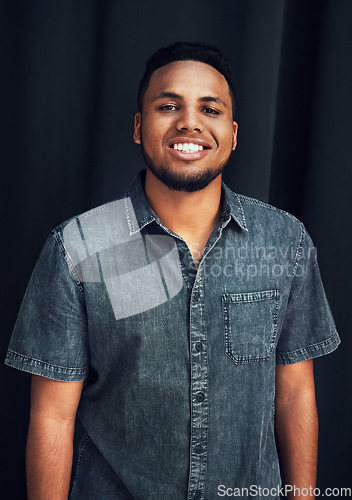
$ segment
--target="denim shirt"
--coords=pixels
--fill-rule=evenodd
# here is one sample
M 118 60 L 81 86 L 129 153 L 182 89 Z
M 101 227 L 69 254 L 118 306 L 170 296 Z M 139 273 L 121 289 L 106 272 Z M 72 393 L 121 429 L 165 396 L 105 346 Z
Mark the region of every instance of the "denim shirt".
M 256 200 L 234 193 L 223 184 L 221 220 L 210 236 L 197 270 L 186 242 L 164 226 L 152 210 L 145 197 L 142 172 L 124 197 L 73 218 L 53 230 L 40 255 L 24 298 L 7 353 L 6 364 L 25 371 L 61 381 L 85 381 L 78 412 L 86 433 L 82 441 L 70 499 L 211 499 L 233 492 L 251 492 L 257 498 L 279 498 L 280 473 L 274 430 L 275 364 L 290 364 L 324 355 L 334 350 L 340 342 L 321 282 L 314 246 L 302 223 L 288 213 Z

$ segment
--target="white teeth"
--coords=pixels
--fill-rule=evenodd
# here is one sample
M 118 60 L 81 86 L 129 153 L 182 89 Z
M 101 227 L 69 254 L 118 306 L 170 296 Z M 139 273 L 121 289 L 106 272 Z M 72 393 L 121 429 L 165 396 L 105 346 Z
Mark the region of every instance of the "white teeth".
M 202 145 L 200 145 L 192 143 L 179 143 L 173 145 L 173 148 L 179 151 L 181 151 L 185 153 L 193 153 L 204 150 Z

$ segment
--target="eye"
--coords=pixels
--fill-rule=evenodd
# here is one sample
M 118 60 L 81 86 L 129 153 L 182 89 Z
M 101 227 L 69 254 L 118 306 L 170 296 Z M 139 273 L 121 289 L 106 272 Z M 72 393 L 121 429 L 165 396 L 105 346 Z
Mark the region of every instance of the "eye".
M 158 109 L 162 111 L 173 111 L 177 109 L 175 105 L 169 104 L 168 105 L 164 105 L 159 107 Z
M 207 107 L 206 107 L 204 108 L 203 109 L 204 113 L 207 114 L 219 115 L 221 113 L 213 108 Z

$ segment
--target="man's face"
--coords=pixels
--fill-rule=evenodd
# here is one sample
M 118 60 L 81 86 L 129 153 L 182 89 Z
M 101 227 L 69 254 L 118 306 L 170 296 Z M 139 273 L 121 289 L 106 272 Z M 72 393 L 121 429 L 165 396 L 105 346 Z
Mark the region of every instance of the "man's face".
M 137 113 L 135 120 L 134 141 L 141 145 L 144 157 L 151 172 L 171 189 L 183 191 L 196 191 L 202 189 L 223 172 L 232 150 L 236 148 L 237 125 L 232 118 L 232 103 L 227 82 L 221 73 L 207 64 L 196 61 L 177 61 L 157 69 L 152 76 L 144 96 L 142 113 Z

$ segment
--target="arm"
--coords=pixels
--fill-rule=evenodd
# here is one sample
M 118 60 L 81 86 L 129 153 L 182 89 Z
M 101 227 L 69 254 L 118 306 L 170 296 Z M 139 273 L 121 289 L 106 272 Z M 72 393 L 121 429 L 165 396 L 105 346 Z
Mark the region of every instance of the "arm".
M 276 370 L 275 422 L 276 428 L 276 438 L 284 483 L 301 489 L 311 487 L 312 492 L 316 483 L 317 459 L 318 427 L 318 421 L 315 398 L 315 392 L 312 360 L 289 365 L 277 365 Z M 313 494 L 306 497 L 295 495 L 291 492 L 288 497 L 296 500 L 300 498 L 314 498 Z
M 76 413 L 82 389 L 83 382 L 61 382 L 34 375 L 32 377 L 30 422 L 27 441 L 26 456 L 26 468 L 28 500 L 62 500 L 67 499 L 70 483 L 73 452 L 73 439 Z

